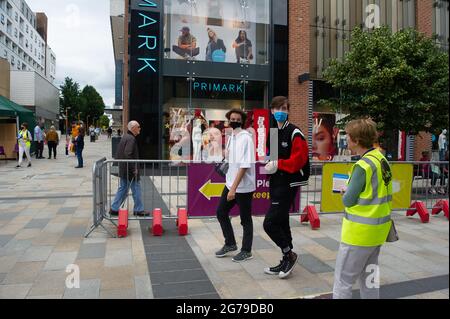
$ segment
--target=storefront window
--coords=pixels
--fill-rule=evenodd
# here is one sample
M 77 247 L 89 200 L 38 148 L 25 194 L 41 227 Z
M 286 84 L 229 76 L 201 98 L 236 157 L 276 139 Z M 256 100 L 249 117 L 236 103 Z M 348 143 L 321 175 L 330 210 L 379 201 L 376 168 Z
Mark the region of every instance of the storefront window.
M 174 160 L 188 160 L 217 162 L 222 160 L 222 151 L 225 145 L 228 123 L 225 116 L 230 109 L 237 108 L 245 110 L 249 116 L 243 128 L 251 130 L 254 125 L 252 121 L 253 111 L 259 109 L 267 109 L 267 94 L 268 84 L 264 82 L 249 81 L 245 85 L 242 81 L 193 78 L 165 77 L 164 82 L 163 127 L 163 158 Z
M 270 1 L 271 0 L 170 0 L 165 2 L 164 37 L 164 51 L 166 59 L 189 60 L 212 62 L 218 62 L 263 65 L 269 64 Z

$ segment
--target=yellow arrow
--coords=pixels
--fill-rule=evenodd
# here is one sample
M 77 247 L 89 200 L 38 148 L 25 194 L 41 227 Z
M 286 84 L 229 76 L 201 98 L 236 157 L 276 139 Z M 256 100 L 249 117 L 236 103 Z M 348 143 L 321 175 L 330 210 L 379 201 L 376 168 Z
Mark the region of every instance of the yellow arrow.
M 199 190 L 199 192 L 209 200 L 213 197 L 221 197 L 222 194 L 225 186 L 225 183 L 212 183 L 209 179 Z

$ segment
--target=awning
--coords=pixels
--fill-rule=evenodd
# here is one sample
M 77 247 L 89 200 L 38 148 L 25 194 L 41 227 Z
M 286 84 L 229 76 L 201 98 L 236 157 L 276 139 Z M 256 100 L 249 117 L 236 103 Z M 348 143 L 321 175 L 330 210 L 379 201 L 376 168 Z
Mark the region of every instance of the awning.
M 29 128 L 34 128 L 36 121 L 34 112 L 2 96 L 0 96 L 0 117 L 4 117 L 19 118 L 19 124 L 27 122 Z

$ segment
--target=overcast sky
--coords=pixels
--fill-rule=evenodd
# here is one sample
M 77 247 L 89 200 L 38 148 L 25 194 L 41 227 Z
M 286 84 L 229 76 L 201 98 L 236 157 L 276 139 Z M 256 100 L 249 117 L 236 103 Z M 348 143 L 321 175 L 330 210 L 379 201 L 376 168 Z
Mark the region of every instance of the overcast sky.
M 80 84 L 81 88 L 88 84 L 94 86 L 102 96 L 106 106 L 112 106 L 114 102 L 115 71 L 110 20 L 110 0 L 25 0 L 34 12 L 44 12 L 48 18 L 48 43 L 56 55 L 57 70 L 55 84 L 58 88 L 64 81 L 64 77 L 70 77 Z

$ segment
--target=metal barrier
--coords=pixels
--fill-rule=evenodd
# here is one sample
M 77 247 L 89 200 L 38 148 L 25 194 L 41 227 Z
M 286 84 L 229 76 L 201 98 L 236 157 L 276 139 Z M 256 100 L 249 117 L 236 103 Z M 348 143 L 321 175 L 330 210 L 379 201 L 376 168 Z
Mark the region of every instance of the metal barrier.
M 131 168 L 137 168 L 139 172 L 143 203 L 146 210 L 151 213 L 154 209 L 162 209 L 163 219 L 177 219 L 177 213 L 180 208 L 187 208 L 188 192 L 188 178 L 187 169 L 193 162 L 156 161 L 138 160 L 107 160 L 103 158 L 95 163 L 93 169 L 93 224 L 86 236 L 87 238 L 96 228 L 101 227 L 114 237 L 113 233 L 103 226 L 104 219 L 116 226 L 117 217 L 109 215 L 110 209 L 119 185 L 119 165 L 124 165 L 127 171 Z M 411 202 L 422 201 L 429 210 L 433 209 L 439 200 L 448 199 L 448 174 L 449 162 L 391 162 L 391 164 L 404 164 L 413 166 Z M 322 213 L 323 176 L 322 172 L 326 164 L 354 164 L 350 162 L 316 162 L 312 164 L 309 185 L 302 187 L 300 197 L 299 210 L 291 215 L 305 215 L 304 209 L 309 206 L 314 206 L 319 214 L 342 214 L 343 211 L 330 212 Z M 424 164 L 434 165 L 439 168 L 439 174 L 423 173 Z M 137 217 L 130 212 L 129 220 L 152 220 L 153 216 Z M 446 193 L 440 194 L 431 191 L 438 181 Z M 128 181 L 127 195 L 125 199 L 126 209 L 130 211 L 130 186 Z M 401 207 L 395 211 L 406 211 L 411 207 Z M 193 217 L 188 218 L 211 218 L 215 216 L 199 217 Z

